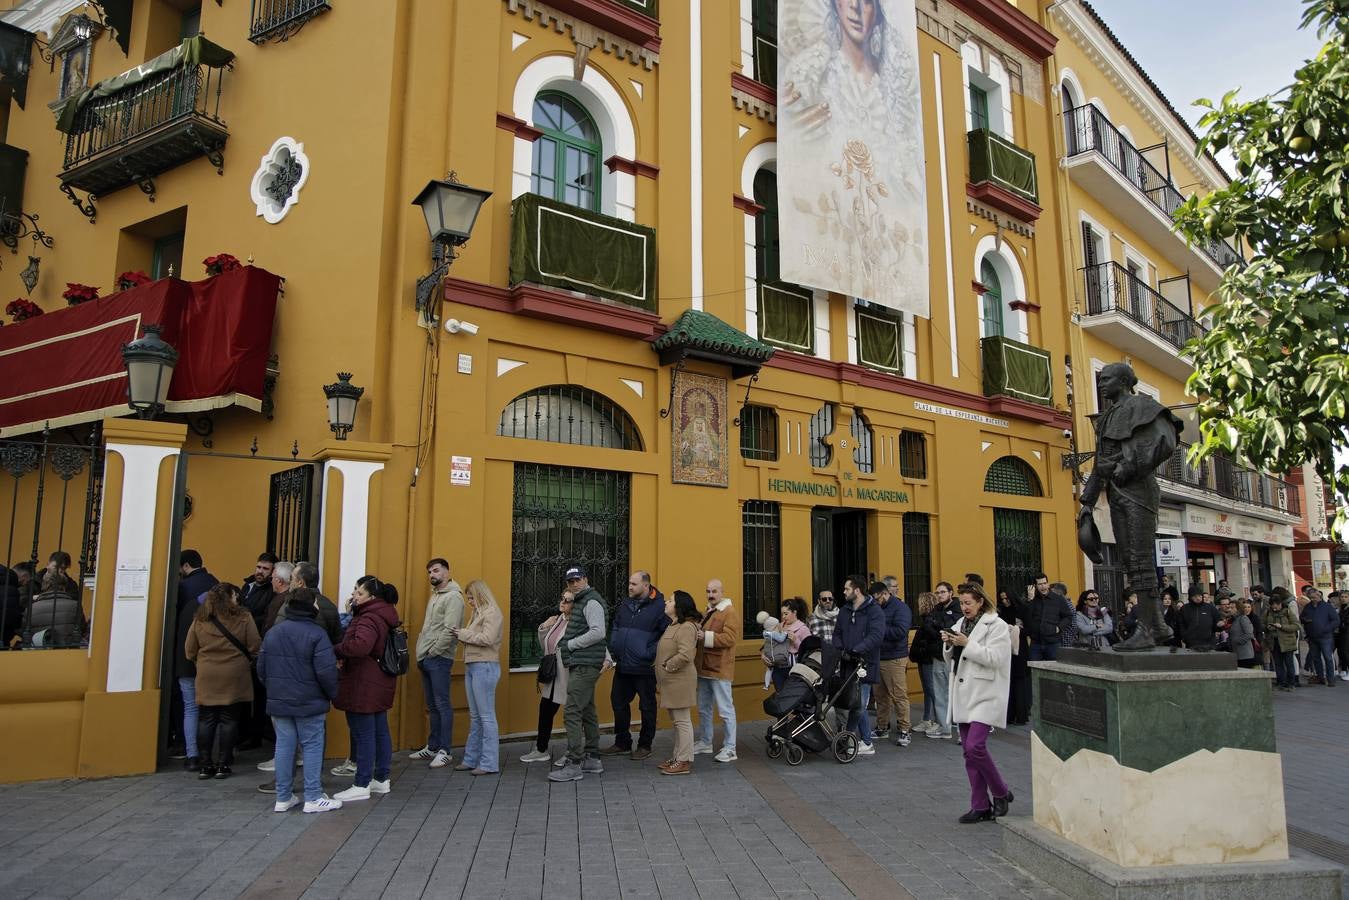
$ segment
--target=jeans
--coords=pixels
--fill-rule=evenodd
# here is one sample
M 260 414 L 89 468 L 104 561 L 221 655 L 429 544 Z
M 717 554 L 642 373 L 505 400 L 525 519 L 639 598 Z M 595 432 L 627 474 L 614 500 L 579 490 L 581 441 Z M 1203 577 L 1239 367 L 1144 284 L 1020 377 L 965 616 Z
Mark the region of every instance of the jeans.
M 639 747 L 650 749 L 656 732 L 657 707 L 656 692 L 657 683 L 654 669 L 640 674 L 632 674 L 615 671 L 611 689 L 611 702 L 614 713 L 614 735 L 615 745 L 625 750 L 631 750 L 632 740 L 630 729 L 630 707 L 634 696 L 638 697 L 641 725 L 637 742 Z
M 189 758 L 199 758 L 198 734 L 199 722 L 199 710 L 196 702 L 195 687 L 195 678 L 179 677 L 178 682 L 183 701 L 183 717 L 182 730 L 186 747 L 186 753 Z
M 697 696 L 699 715 L 699 721 L 696 733 L 697 742 L 711 744 L 713 739 L 713 702 L 722 720 L 724 729 L 723 749 L 736 749 L 736 714 L 732 694 L 732 684 L 730 680 L 715 679 L 697 676 Z
M 326 713 L 305 717 L 272 717 L 276 738 L 274 761 L 275 768 L 276 800 L 283 801 L 293 796 L 294 766 L 297 745 L 302 751 L 304 801 L 309 802 L 318 800 L 322 795 L 321 777 L 325 739 L 325 727 Z
M 557 711 L 561 705 L 541 696 L 539 704 L 539 712 L 538 729 L 536 739 L 536 749 L 540 752 L 547 752 Z
M 599 751 L 599 737 L 598 720 L 594 696 L 596 683 L 600 674 L 600 667 L 591 665 L 576 665 L 568 668 L 567 698 L 564 708 L 564 720 L 567 736 L 567 757 L 575 763 L 587 756 L 597 756 Z
M 1309 649 L 1309 667 L 1314 674 L 1324 679 L 1328 685 L 1333 685 L 1336 671 L 1333 655 L 1333 637 L 1328 637 L 1307 638 Z
M 938 718 L 934 693 L 934 671 L 935 663 L 919 663 L 920 682 L 924 698 L 923 720 L 929 722 L 936 722 Z
M 1295 663 L 1296 650 L 1285 651 L 1281 651 L 1272 646 L 1271 653 L 1274 663 L 1277 685 L 1283 687 L 1293 687 L 1297 682 Z
M 907 673 L 908 657 L 880 661 L 879 681 L 876 686 L 877 706 L 877 730 L 887 731 L 890 726 L 892 708 L 898 730 L 902 732 L 910 731 L 910 706 L 907 688 Z
M 453 658 L 429 656 L 418 662 L 429 721 L 429 733 L 426 746 L 432 751 L 449 749 L 452 745 L 453 729 L 453 708 L 450 698 L 450 683 Z
M 346 716 L 356 754 L 355 759 L 357 770 L 353 784 L 359 787 L 368 787 L 370 780 L 387 781 L 390 773 L 392 754 L 391 736 L 388 728 L 387 711 L 375 713 L 359 713 L 347 712 Z
M 499 772 L 499 750 L 498 727 L 495 712 L 495 694 L 500 675 L 500 663 L 495 661 L 467 662 L 465 684 L 470 716 L 470 728 L 462 759 L 462 764 L 490 772 Z
M 987 810 L 991 808 L 991 798 L 1001 798 L 1007 796 L 1009 790 L 986 747 L 986 741 L 991 728 L 983 722 L 959 723 L 959 728 L 967 775 L 971 788 L 971 810 Z
M 1029 649 L 1029 661 L 1056 661 L 1061 644 L 1057 643 L 1042 643 L 1031 641 Z
M 949 703 L 949 671 L 944 660 L 933 663 L 933 698 L 935 705 L 936 718 L 934 719 L 940 728 L 949 733 L 951 725 Z
M 201 755 L 200 759 L 203 765 L 212 764 L 222 766 L 231 766 L 238 733 L 240 704 L 221 706 L 203 706 L 197 707 L 199 717 L 197 742 Z M 218 736 L 219 752 L 214 752 Z
M 858 708 L 849 711 L 847 729 L 857 734 L 861 743 L 870 744 L 872 740 L 868 709 L 872 689 L 872 685 L 862 684 L 860 688 L 860 702 Z

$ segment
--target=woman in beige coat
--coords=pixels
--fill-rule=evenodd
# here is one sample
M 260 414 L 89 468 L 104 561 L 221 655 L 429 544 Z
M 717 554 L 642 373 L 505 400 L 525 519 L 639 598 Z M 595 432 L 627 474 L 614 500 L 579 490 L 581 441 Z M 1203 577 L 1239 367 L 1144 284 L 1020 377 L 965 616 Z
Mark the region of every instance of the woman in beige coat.
M 475 777 L 499 772 L 499 751 L 498 728 L 495 712 L 495 694 L 500 675 L 500 649 L 503 631 L 503 615 L 492 592 L 483 580 L 474 580 L 466 588 L 466 597 L 473 610 L 471 620 L 461 628 L 451 630 L 465 648 L 465 687 L 470 713 L 470 729 L 462 759 L 456 770 L 470 771 Z
M 237 604 L 239 589 L 232 584 L 220 583 L 211 588 L 198 608 L 187 634 L 184 647 L 186 658 L 196 664 L 196 699 L 199 711 L 198 742 L 201 763 L 199 779 L 228 778 L 232 773 L 233 753 L 238 734 L 238 704 L 251 703 L 253 696 L 252 662 L 259 650 L 261 641 L 252 616 Z M 219 753 L 215 752 L 217 735 L 219 739 Z
M 669 710 L 675 726 L 675 743 L 672 758 L 658 766 L 662 773 L 668 775 L 685 775 L 690 773 L 693 756 L 693 734 L 690 708 L 696 703 L 697 671 L 694 662 L 696 651 L 696 633 L 703 618 L 690 594 L 675 590 L 665 602 L 665 614 L 674 624 L 663 632 L 656 650 L 655 665 L 661 708 Z

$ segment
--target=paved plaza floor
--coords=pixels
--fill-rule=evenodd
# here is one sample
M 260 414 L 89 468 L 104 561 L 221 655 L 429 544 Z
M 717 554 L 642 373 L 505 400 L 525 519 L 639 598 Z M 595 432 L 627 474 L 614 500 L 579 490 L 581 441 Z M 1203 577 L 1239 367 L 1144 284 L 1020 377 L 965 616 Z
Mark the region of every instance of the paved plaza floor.
M 1000 855 L 1000 825 L 960 826 L 955 818 L 968 807 L 968 790 L 958 745 L 918 736 L 908 749 L 879 744 L 877 755 L 844 767 L 826 756 L 809 756 L 799 769 L 764 757 L 762 722 L 741 728 L 739 763 L 726 765 L 699 755 L 692 777 L 663 777 L 655 767 L 671 743 L 670 731 L 658 735 L 654 756 L 640 764 L 623 757 L 606 762 L 606 773 L 574 784 L 549 784 L 546 766 L 520 764 L 523 742 L 504 746 L 501 776 L 477 778 L 395 759 L 392 794 L 321 815 L 273 814 L 270 798 L 256 793 L 258 753 L 243 756 L 232 780 L 203 782 L 182 771 L 88 782 L 48 782 L 0 788 L 0 897 L 168 898 L 590 898 L 1063 897 Z M 1293 851 L 1349 865 L 1349 682 L 1334 691 L 1314 686 L 1274 697 Z M 1028 729 L 995 733 L 989 746 L 1016 794 L 1013 815 L 1030 814 Z M 338 791 L 348 783 L 325 774 L 325 789 Z

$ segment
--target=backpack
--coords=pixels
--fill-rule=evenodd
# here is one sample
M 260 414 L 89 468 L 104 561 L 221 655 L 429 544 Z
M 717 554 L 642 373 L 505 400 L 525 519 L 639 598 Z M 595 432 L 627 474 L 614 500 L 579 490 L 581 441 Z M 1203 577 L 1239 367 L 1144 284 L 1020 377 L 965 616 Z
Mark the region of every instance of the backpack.
M 389 629 L 383 651 L 377 659 L 379 667 L 385 674 L 396 677 L 407 674 L 409 667 L 409 655 L 407 631 L 401 624 Z

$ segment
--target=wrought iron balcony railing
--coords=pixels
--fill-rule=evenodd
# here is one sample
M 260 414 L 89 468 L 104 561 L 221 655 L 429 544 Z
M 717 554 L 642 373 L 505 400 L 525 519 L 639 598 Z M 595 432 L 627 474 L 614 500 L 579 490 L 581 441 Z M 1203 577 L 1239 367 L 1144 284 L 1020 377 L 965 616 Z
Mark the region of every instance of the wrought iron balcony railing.
M 312 18 L 331 9 L 329 0 L 252 0 L 251 22 L 249 40 L 257 45 L 272 40 L 286 41 L 297 32 Z
M 1053 406 L 1051 354 L 1046 350 L 1002 336 L 990 336 L 981 340 L 983 368 L 983 387 L 985 396 L 1005 396 L 1046 406 Z
M 969 180 L 972 185 L 986 182 L 997 185 L 1038 206 L 1038 187 L 1034 155 L 1003 137 L 984 128 L 970 131 L 967 136 L 969 159 Z
M 1109 120 L 1098 108 L 1090 103 L 1066 111 L 1068 157 L 1095 152 L 1141 192 L 1148 201 L 1171 220 L 1185 199 L 1168 177 L 1156 168 Z M 1239 253 L 1224 241 L 1212 239 L 1197 243 L 1198 248 L 1221 268 L 1244 262 Z
M 1190 315 L 1176 307 L 1159 293 L 1118 263 L 1108 262 L 1081 269 L 1084 281 L 1087 316 L 1118 312 L 1141 325 L 1179 350 L 1191 339 L 1205 333 L 1207 329 Z
M 1181 442 L 1170 457 L 1158 470 L 1159 477 L 1175 483 L 1197 488 L 1229 500 L 1248 503 L 1295 516 L 1301 514 L 1300 496 L 1296 486 L 1279 477 L 1263 473 L 1234 461 L 1231 457 L 1220 455 L 1211 457 L 1196 467 L 1190 465 L 1186 458 L 1190 445 Z

